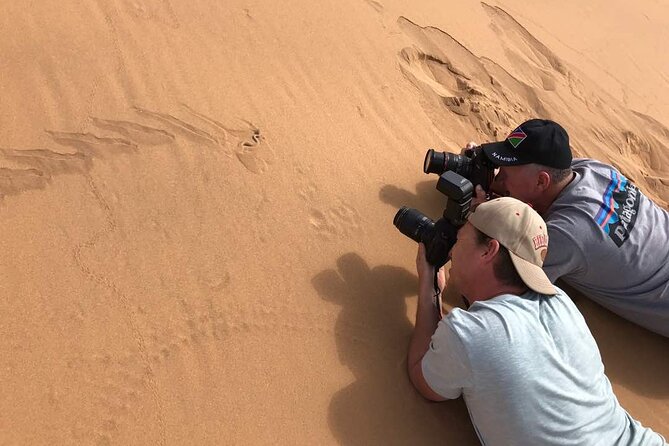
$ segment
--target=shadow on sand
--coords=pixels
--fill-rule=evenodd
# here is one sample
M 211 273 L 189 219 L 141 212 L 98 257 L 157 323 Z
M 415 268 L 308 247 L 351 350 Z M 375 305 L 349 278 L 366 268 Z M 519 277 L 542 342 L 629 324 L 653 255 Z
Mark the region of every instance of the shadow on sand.
M 371 445 L 440 444 L 461 445 L 478 444 L 463 400 L 434 403 L 424 400 L 412 387 L 406 371 L 406 355 L 412 325 L 407 316 L 406 297 L 416 297 L 417 277 L 401 267 L 379 266 L 372 268 L 357 254 L 350 253 L 338 258 L 337 268 L 321 272 L 312 279 L 313 285 L 323 299 L 342 306 L 335 328 L 335 336 L 340 362 L 350 368 L 355 377 L 354 382 L 334 395 L 329 408 L 329 421 L 332 431 L 342 445 Z
M 405 206 L 417 209 L 432 219 L 437 219 L 442 215 L 446 205 L 447 196 L 436 190 L 437 177 L 433 176 L 431 180 L 421 182 L 416 185 L 416 193 L 388 184 L 382 187 L 379 193 L 379 197 L 382 202 L 389 204 L 398 209 L 402 206 Z

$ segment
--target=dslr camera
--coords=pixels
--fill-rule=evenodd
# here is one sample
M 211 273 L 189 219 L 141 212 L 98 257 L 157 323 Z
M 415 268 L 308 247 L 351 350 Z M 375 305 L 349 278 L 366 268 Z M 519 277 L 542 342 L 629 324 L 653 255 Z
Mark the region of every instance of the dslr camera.
M 418 210 L 403 206 L 396 214 L 393 220 L 394 226 L 398 228 L 400 232 L 418 243 L 426 244 L 426 258 L 428 262 L 438 268 L 444 265 L 448 260 L 450 251 L 457 239 L 457 231 L 466 222 L 474 192 L 474 186 L 470 181 L 453 171 L 447 171 L 440 175 L 436 189 L 448 197 L 447 204 L 442 217 L 435 222 Z
M 480 185 L 488 193 L 493 180 L 496 166 L 490 160 L 480 146 L 474 148 L 465 150 L 464 155 L 458 155 L 446 152 L 437 152 L 433 149 L 429 149 L 426 154 L 423 167 L 424 173 L 434 173 L 441 175 L 446 171 L 452 171 L 470 180 L 474 185 Z
M 495 166 L 488 158 L 480 147 L 465 150 L 464 155 L 457 155 L 445 152 L 437 152 L 432 149 L 428 150 L 425 157 L 423 169 L 425 173 L 435 173 L 440 175 L 436 189 L 448 197 L 447 204 L 442 217 L 435 222 L 418 210 L 406 207 L 402 207 L 396 214 L 393 220 L 394 226 L 398 228 L 400 232 L 418 243 L 423 243 L 426 247 L 426 257 L 428 262 L 438 268 L 444 265 L 448 260 L 450 251 L 457 239 L 457 231 L 464 224 L 469 213 L 474 192 L 474 185 L 480 185 L 488 193 L 494 177 Z

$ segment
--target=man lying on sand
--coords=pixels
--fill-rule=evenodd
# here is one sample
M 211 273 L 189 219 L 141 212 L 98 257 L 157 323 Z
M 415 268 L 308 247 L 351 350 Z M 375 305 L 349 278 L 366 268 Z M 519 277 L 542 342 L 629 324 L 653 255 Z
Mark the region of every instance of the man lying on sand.
M 568 296 L 553 285 L 541 268 L 548 243 L 546 224 L 539 215 L 526 204 L 510 196 L 481 203 L 458 231 L 457 240 L 451 251 L 450 280 L 472 304 L 467 311 L 457 307 L 442 319 L 434 285 L 434 267 L 425 259 L 425 247 L 420 243 L 416 262 L 420 286 L 415 327 L 408 353 L 408 366 L 411 380 L 422 396 L 435 401 L 464 397 L 473 424 L 482 443 L 487 445 L 542 444 L 664 445 L 663 438 L 631 418 L 618 402 L 607 379 L 597 346 L 580 313 Z M 445 278 L 442 268 L 439 272 L 439 288 L 444 289 Z
M 669 213 L 654 203 L 613 167 L 590 159 L 572 159 L 567 132 L 558 124 L 549 120 L 532 119 L 523 123 L 503 141 L 480 145 L 490 160 L 500 168 L 492 186 L 493 191 L 502 196 L 507 195 L 529 203 L 546 221 L 551 242 L 544 264 L 544 271 L 552 282 L 560 278 L 598 303 L 625 318 L 659 334 L 669 337 Z M 477 187 L 477 198 L 482 201 L 483 191 Z

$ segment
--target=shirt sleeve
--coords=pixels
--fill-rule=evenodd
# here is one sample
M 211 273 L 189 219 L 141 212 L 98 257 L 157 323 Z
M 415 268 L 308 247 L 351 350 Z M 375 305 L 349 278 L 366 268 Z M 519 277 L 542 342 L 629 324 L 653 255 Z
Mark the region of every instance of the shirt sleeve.
M 543 264 L 543 269 L 550 281 L 554 283 L 559 278 L 569 278 L 569 276 L 582 272 L 586 266 L 586 259 L 578 243 L 564 229 L 549 225 L 548 230 L 549 240 L 548 251 Z
M 471 368 L 465 347 L 456 332 L 449 319 L 449 315 L 441 320 L 433 336 L 428 350 L 422 360 L 422 370 L 424 378 L 432 390 L 446 399 L 456 399 L 462 394 L 463 388 L 471 386 L 472 382 Z

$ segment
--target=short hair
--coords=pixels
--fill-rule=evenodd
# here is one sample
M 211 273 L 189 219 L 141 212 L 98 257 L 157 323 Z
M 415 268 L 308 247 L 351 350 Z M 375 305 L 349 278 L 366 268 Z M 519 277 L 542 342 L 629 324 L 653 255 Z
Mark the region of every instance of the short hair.
M 527 287 L 527 286 L 518 273 L 511 259 L 510 253 L 507 248 L 500 244 L 497 258 L 493 266 L 493 271 L 496 278 L 506 285 Z M 477 242 L 481 245 L 487 245 L 493 238 L 488 236 L 475 227 L 474 228 L 477 234 Z
M 547 172 L 551 180 L 551 183 L 555 184 L 562 181 L 572 174 L 572 169 L 570 167 L 563 169 L 555 168 L 543 165 L 536 164 L 538 171 L 543 171 Z

